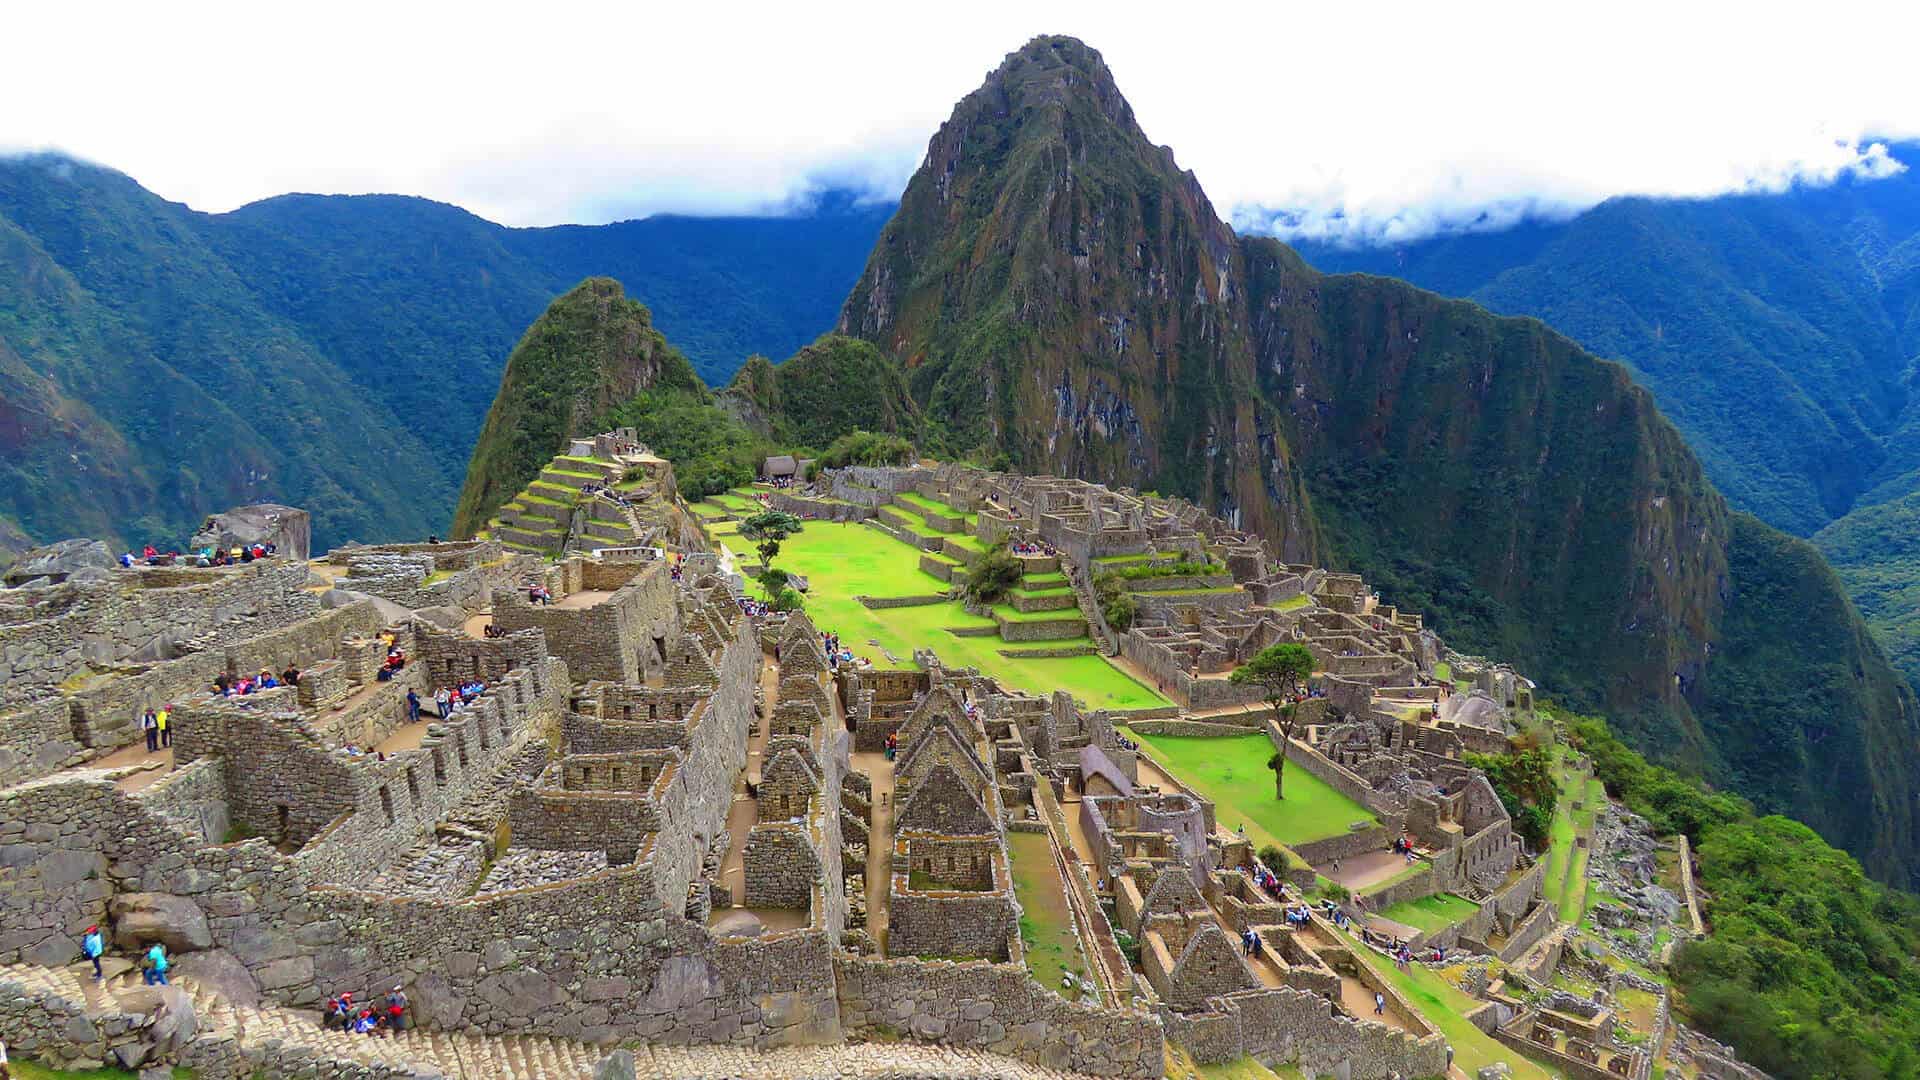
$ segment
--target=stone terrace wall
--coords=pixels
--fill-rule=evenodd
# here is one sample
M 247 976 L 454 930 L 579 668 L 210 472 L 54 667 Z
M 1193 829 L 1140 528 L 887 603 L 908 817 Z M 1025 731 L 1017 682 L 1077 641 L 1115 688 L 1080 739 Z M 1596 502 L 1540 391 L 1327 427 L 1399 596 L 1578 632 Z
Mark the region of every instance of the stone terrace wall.
M 67 702 L 59 698 L 48 698 L 0 714 L 0 786 L 48 774 L 66 766 L 79 763 L 85 756 L 85 749 L 75 736 Z
M 0 627 L 0 707 L 53 693 L 65 681 L 90 670 L 125 664 L 153 654 L 163 641 L 196 641 L 202 649 L 217 648 L 305 618 L 318 610 L 318 598 L 306 592 L 307 564 L 282 558 L 232 568 L 115 571 L 107 582 L 96 584 L 62 584 L 15 599 L 35 601 L 32 609 L 9 606 L 10 621 Z
M 677 623 L 675 597 L 668 568 L 663 563 L 648 563 L 637 575 L 600 603 L 584 610 L 530 605 L 523 592 L 515 589 L 496 589 L 492 597 L 495 623 L 509 632 L 533 627 L 545 631 L 549 650 L 566 661 L 577 679 L 601 679 L 618 683 L 638 683 L 659 674 L 665 664 L 655 640 L 670 641 Z M 633 564 L 623 564 L 622 570 L 630 570 Z
M 1161 1022 L 1149 1013 L 1068 1002 L 1033 982 L 1023 967 L 975 962 L 884 960 L 843 955 L 835 957 L 842 1028 L 848 1036 L 910 1036 L 917 1039 L 1011 1056 L 1046 1068 L 1141 1080 L 1163 1076 L 1164 1058 Z
M 1263 1061 L 1295 1061 L 1305 1073 L 1345 1075 L 1355 1080 L 1386 1080 L 1390 1077 L 1442 1076 L 1447 1070 L 1446 1044 L 1438 1034 L 1419 1038 L 1377 1022 L 1329 1016 L 1328 1002 L 1318 995 L 1284 986 L 1243 992 L 1212 999 L 1214 1012 L 1186 1015 L 1163 1011 L 1167 1037 L 1189 1050 L 1200 1064 L 1213 1064 L 1251 1056 Z

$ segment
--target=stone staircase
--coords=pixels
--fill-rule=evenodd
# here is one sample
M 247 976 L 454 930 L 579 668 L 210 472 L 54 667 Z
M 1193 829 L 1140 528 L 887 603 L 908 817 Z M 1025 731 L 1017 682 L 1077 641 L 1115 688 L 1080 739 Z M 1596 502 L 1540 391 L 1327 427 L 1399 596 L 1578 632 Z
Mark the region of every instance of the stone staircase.
M 173 984 L 187 991 L 194 1007 L 201 1039 L 230 1040 L 241 1049 L 273 1050 L 281 1058 L 292 1048 L 315 1059 L 318 1070 L 303 1075 L 330 1075 L 325 1060 L 444 1076 L 448 1080 L 588 1080 L 609 1051 L 605 1048 L 541 1035 L 490 1036 L 461 1031 L 411 1029 L 385 1038 L 350 1034 L 320 1027 L 318 1012 L 264 1005 L 246 1006 L 188 978 L 175 978 Z M 990 1053 L 917 1043 L 879 1042 L 753 1049 L 728 1046 L 632 1046 L 639 1080 L 782 1080 L 799 1077 L 874 1078 L 923 1077 L 932 1080 L 1076 1080 L 1077 1076 Z M 56 969 L 29 965 L 0 965 L 0 997 L 20 993 L 49 995 L 82 1005 L 90 1016 L 136 1011 L 120 1003 L 120 995 L 141 985 L 130 963 L 116 957 L 105 962 L 110 977 L 104 985 L 95 982 L 86 964 Z

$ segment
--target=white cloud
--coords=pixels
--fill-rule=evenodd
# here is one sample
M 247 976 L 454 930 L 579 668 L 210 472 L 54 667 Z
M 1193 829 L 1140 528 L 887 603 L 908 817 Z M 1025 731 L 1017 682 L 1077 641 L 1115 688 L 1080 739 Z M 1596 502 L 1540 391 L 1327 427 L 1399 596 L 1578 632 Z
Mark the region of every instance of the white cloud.
M 3 17 L 9 44 L 0 84 L 0 147 L 55 147 L 123 170 L 164 196 L 215 211 L 284 191 L 401 192 L 441 199 L 507 223 L 595 222 L 659 211 L 722 212 L 785 206 L 832 180 L 891 194 L 903 185 L 934 128 L 1005 54 L 1038 32 L 1074 33 L 1103 51 L 1150 137 L 1171 146 L 1243 228 L 1274 223 L 1303 235 L 1402 238 L 1527 214 L 1568 212 L 1621 192 L 1694 195 L 1885 172 L 1898 164 L 1864 138 L 1920 136 L 1920 84 L 1905 53 L 1920 30 L 1920 5 L 1833 1 L 1815 9 L 1713 4 L 1251 4 L 1171 8 L 990 0 L 963 5 L 416 5 L 386 4 L 18 4 Z

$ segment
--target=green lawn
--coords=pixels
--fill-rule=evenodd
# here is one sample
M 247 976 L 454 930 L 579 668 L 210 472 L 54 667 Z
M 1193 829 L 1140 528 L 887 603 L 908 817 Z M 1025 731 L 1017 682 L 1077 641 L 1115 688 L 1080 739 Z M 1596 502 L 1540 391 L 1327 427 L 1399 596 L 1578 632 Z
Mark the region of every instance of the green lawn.
M 889 597 L 945 594 L 948 584 L 918 569 L 919 551 L 866 525 L 810 521 L 801 532 L 784 541 L 775 566 L 808 577 L 807 613 L 819 627 L 839 633 L 849 649 L 881 666 L 910 666 L 913 649 L 930 646 L 949 667 L 975 667 L 1015 689 L 1042 695 L 1061 688 L 1090 708 L 1131 709 L 1163 706 L 1169 703 L 1098 655 L 1060 658 L 1002 657 L 997 651 L 1008 645 L 997 636 L 960 638 L 947 632 L 948 627 L 994 627 L 994 620 L 968 614 L 957 601 L 881 610 L 869 609 L 852 599 L 857 595 Z M 752 562 L 752 545 L 736 535 L 715 538 Z M 896 656 L 898 665 L 890 665 L 870 640 Z M 1086 644 L 1084 637 L 1072 641 L 1046 644 Z
M 1480 906 L 1467 899 L 1451 894 L 1437 894 L 1419 899 L 1394 904 L 1379 913 L 1382 917 L 1428 933 L 1439 931 L 1456 923 L 1478 911 Z
M 931 511 L 940 515 L 964 521 L 970 527 L 977 519 L 977 514 L 964 513 L 948 504 L 911 492 L 895 495 L 896 499 L 910 504 L 915 507 Z
M 1352 821 L 1376 822 L 1373 814 L 1297 764 L 1290 764 L 1285 773 L 1286 800 L 1278 801 L 1273 798 L 1273 773 L 1265 765 L 1274 750 L 1266 735 L 1199 737 L 1150 735 L 1133 732 L 1129 736 L 1142 742 L 1173 774 L 1216 804 L 1216 821 L 1230 831 L 1244 823 L 1257 848 L 1268 841 L 1291 846 L 1346 833 Z
M 8 1065 L 15 1080 L 134 1080 L 135 1073 L 113 1068 L 71 1071 L 54 1070 L 27 1060 L 13 1058 Z M 179 1077 L 187 1074 L 187 1070 L 175 1069 L 174 1076 Z
M 1059 994 L 1062 990 L 1061 977 L 1066 970 L 1085 975 L 1087 969 L 1068 909 L 1066 896 L 1053 859 L 1050 837 L 1044 833 L 1007 833 L 1007 843 L 1014 886 L 1023 913 L 1019 925 L 1027 966 L 1037 983 Z
M 1304 594 L 1295 594 L 1269 606 L 1275 610 L 1284 612 L 1306 607 L 1311 604 L 1311 599 Z
M 1590 834 L 1599 803 L 1605 798 L 1604 787 L 1598 779 L 1576 773 L 1567 765 L 1557 759 L 1554 771 L 1560 782 L 1559 799 L 1550 829 L 1550 845 L 1543 886 L 1547 898 L 1555 902 L 1562 920 L 1578 924 L 1585 913 L 1588 901 L 1586 884 L 1588 849 L 1576 846 L 1576 837 Z M 1584 808 L 1576 813 L 1571 807 L 1576 800 L 1584 800 Z
M 1351 950 L 1387 981 L 1440 1033 L 1455 1050 L 1455 1066 L 1469 1076 L 1496 1062 L 1506 1062 L 1517 1080 L 1547 1080 L 1552 1075 L 1535 1063 L 1494 1040 L 1465 1019 L 1465 1014 L 1480 1006 L 1479 1002 L 1429 969 L 1416 965 L 1404 973 L 1389 959 L 1358 943 L 1350 941 Z

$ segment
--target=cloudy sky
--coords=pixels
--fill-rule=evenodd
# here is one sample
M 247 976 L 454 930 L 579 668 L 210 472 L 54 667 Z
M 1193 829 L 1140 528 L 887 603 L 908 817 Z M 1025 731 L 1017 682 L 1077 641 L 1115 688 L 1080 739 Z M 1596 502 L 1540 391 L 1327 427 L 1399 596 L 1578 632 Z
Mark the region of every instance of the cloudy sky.
M 826 3 L 423 4 L 19 3 L 0 14 L 10 45 L 0 71 L 0 150 L 55 148 L 123 170 L 163 196 L 214 212 L 284 191 L 410 193 L 445 200 L 506 224 L 595 223 L 661 211 L 738 212 L 781 206 L 826 183 L 897 194 L 949 108 L 1008 53 L 1037 32 L 1073 33 L 1101 49 L 1151 139 L 1169 145 L 1243 228 L 1394 239 L 1522 212 L 1564 212 L 1618 193 L 1704 194 L 1882 168 L 1872 137 L 1920 138 L 1919 3 L 1837 0 L 1770 9 L 1751 3 L 1262 3 L 1258 4 Z

